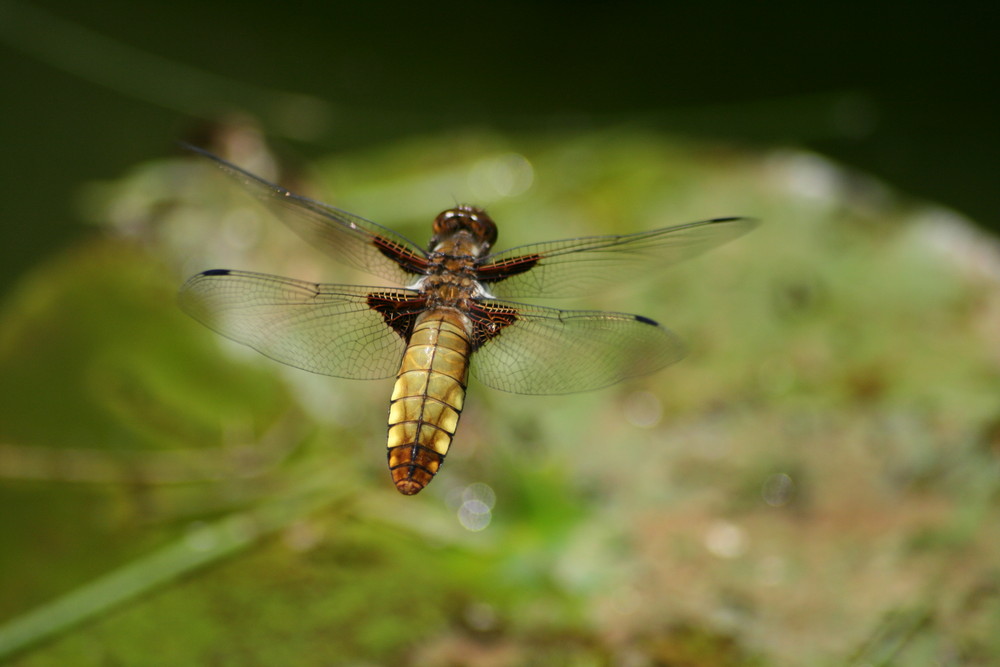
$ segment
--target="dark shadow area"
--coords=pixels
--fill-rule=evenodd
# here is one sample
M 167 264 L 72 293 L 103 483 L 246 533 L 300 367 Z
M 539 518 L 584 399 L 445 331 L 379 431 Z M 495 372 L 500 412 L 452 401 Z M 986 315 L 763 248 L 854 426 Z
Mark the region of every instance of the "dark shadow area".
M 557 132 L 608 125 L 641 124 L 669 131 L 767 146 L 789 144 L 815 149 L 885 180 L 905 192 L 950 206 L 991 227 L 1000 224 L 993 158 L 1000 148 L 994 120 L 999 116 L 995 87 L 986 85 L 996 69 L 989 44 L 992 28 L 983 6 L 948 9 L 918 4 L 806 5 L 788 2 L 749 5 L 742 3 L 496 3 L 472 9 L 465 3 L 437 3 L 433 12 L 414 4 L 317 3 L 310 7 L 276 10 L 273 3 L 249 0 L 234 7 L 199 3 L 0 3 L 0 43 L 7 96 L 0 125 L 5 196 L 0 283 L 6 283 L 45 251 L 78 234 L 72 194 L 81 182 L 115 176 L 128 165 L 165 151 L 200 118 L 238 109 L 261 116 L 270 135 L 299 135 L 295 148 L 305 154 L 387 142 L 399 136 L 458 126 L 494 126 L 500 129 Z M 302 94 L 308 119 L 288 120 L 290 101 L 274 91 Z

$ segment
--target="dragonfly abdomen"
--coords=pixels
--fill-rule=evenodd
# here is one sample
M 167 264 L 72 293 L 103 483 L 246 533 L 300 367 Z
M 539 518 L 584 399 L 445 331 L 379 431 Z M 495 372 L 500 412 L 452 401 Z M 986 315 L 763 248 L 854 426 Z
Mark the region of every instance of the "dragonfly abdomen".
M 388 423 L 388 463 L 396 488 L 405 495 L 415 495 L 426 486 L 437 472 L 447 453 L 456 429 L 464 402 L 471 347 L 467 319 L 453 310 L 436 310 L 422 314 L 417 320 L 406 348 L 391 398 Z

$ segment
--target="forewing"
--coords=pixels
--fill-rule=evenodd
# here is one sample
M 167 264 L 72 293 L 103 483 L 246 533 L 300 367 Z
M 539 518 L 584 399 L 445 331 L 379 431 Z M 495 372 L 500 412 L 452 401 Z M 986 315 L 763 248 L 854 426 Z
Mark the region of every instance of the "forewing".
M 525 245 L 486 257 L 478 265 L 478 278 L 492 294 L 502 297 L 565 297 L 582 295 L 595 288 L 637 278 L 698 254 L 746 233 L 758 223 L 750 218 L 718 218 L 627 235 L 595 236 Z
M 476 304 L 471 313 L 478 346 L 472 358 L 471 371 L 482 383 L 499 390 L 524 394 L 562 394 L 592 390 L 619 382 L 627 378 L 654 372 L 681 359 L 685 352 L 684 345 L 674 333 L 647 318 L 623 313 L 595 311 L 571 311 L 496 300 L 484 300 Z
M 386 279 L 400 285 L 412 284 L 417 276 L 423 275 L 427 262 L 426 253 L 406 238 L 378 224 L 292 192 L 240 168 L 204 150 L 188 146 L 193 151 L 211 160 L 224 171 L 238 181 L 252 194 L 262 201 L 274 214 L 308 243 L 347 265 Z
M 240 271 L 214 270 L 196 275 L 186 282 L 179 295 L 180 305 L 185 312 L 222 335 L 248 346 L 277 361 L 311 372 L 352 379 L 375 379 L 396 375 L 404 348 L 404 338 L 395 330 L 386 313 L 386 303 L 404 304 L 420 297 L 417 293 L 406 290 L 312 283 L 275 276 Z

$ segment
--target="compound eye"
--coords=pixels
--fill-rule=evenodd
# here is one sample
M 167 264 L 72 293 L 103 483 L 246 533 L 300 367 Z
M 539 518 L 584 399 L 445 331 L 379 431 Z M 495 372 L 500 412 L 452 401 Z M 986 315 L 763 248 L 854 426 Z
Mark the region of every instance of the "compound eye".
M 458 229 L 460 225 L 460 221 L 458 213 L 453 210 L 447 210 L 438 215 L 435 220 L 433 226 L 433 230 L 435 234 L 442 235 L 451 233 Z
M 497 227 L 490 218 L 489 216 L 484 213 L 482 214 L 473 216 L 469 226 L 478 239 L 485 241 L 487 245 L 492 246 L 497 241 Z
M 483 240 L 491 247 L 496 242 L 497 236 L 497 231 L 496 226 L 490 218 L 483 219 L 478 216 L 473 220 L 473 228 L 477 237 Z

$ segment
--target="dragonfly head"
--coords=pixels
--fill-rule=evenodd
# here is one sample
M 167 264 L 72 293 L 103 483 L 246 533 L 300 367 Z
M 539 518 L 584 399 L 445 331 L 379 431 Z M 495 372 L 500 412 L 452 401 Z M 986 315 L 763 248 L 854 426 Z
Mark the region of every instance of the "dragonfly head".
M 439 244 L 460 232 L 464 231 L 471 235 L 472 239 L 479 247 L 480 253 L 485 253 L 497 240 L 497 229 L 495 224 L 488 214 L 483 209 L 468 205 L 460 205 L 454 208 L 443 211 L 436 218 L 433 225 L 434 236 L 431 241 L 431 249 L 436 248 Z

